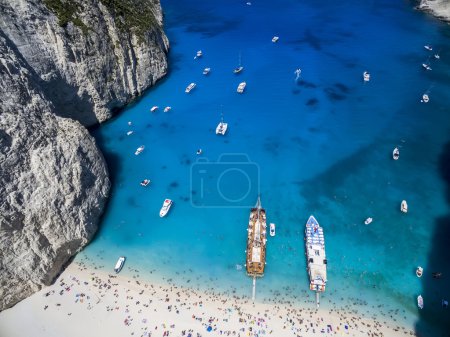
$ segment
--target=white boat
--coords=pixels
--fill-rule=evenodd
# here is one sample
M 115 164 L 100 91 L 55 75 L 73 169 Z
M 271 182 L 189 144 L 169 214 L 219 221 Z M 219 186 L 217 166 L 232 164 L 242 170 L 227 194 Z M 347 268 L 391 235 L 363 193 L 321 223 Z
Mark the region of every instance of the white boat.
M 185 90 L 186 93 L 189 93 L 194 87 L 195 89 L 196 84 L 192 82 L 192 84 L 191 82 Z
M 327 261 L 325 251 L 325 246 L 323 229 L 312 214 L 306 223 L 305 232 L 305 240 L 307 260 L 309 279 L 310 277 L 310 290 L 315 291 L 316 293 L 316 299 L 317 307 L 319 307 L 319 293 L 325 291 L 327 279 Z
M 440 59 L 440 55 L 437 53 L 438 54 L 434 54 L 435 59 Z
M 279 37 L 277 36 L 275 36 L 272 38 L 272 42 L 275 43 L 279 40 Z
M 430 99 L 429 98 L 428 94 L 423 94 L 421 102 L 428 103 Z
M 270 223 L 270 236 L 273 236 L 271 237 L 275 236 L 276 232 L 276 227 L 274 223 Z
M 140 185 L 145 187 L 149 185 L 151 181 L 148 179 L 144 179 L 140 184 Z
M 237 74 L 241 72 L 244 68 L 241 64 L 241 54 L 239 54 L 239 63 L 238 67 L 236 67 L 233 71 L 234 74 Z
M 363 76 L 364 81 L 366 82 L 370 81 L 370 73 L 369 73 L 366 71 L 364 71 Z
M 403 213 L 407 213 L 408 209 L 408 206 L 406 200 L 403 200 L 401 203 L 401 210 Z
M 364 223 L 367 225 L 369 225 L 371 222 L 372 224 L 373 218 L 370 217 L 366 219 Z
M 432 47 L 429 45 L 425 45 L 424 48 L 430 51 L 432 51 Z
M 121 256 L 116 263 L 115 268 L 114 266 L 114 271 L 117 273 L 119 273 L 123 267 L 125 262 L 126 258 L 125 256 Z
M 139 155 L 144 149 L 145 147 L 146 146 L 142 145 L 140 147 L 139 146 L 135 152 L 135 155 Z
M 394 160 L 398 160 L 399 158 L 399 150 L 396 146 L 393 151 L 393 158 Z
M 416 276 L 420 278 L 421 276 L 422 278 L 423 272 L 423 268 L 420 266 L 418 266 L 416 270 Z
M 195 55 L 194 59 L 202 57 L 202 55 L 203 55 L 201 50 L 199 50 L 198 52 L 197 50 L 196 57 Z
M 198 149 L 196 153 L 197 155 L 201 155 L 202 153 L 202 149 Z
M 246 82 L 242 82 L 238 85 L 237 90 L 238 93 L 243 93 L 246 86 Z
M 223 122 L 223 116 L 221 122 L 217 125 L 216 130 L 216 134 L 219 135 L 225 135 L 226 131 L 227 131 L 228 125 L 227 123 Z
M 159 107 L 157 106 L 153 106 L 150 110 L 151 112 L 155 112 Z
M 162 208 L 160 210 L 160 217 L 164 217 L 168 212 L 173 203 L 174 202 L 170 199 L 165 199 Z
M 432 69 L 427 63 L 423 63 L 422 66 L 424 69 L 428 70 L 432 70 Z
M 131 126 L 132 124 L 132 122 L 130 121 L 128 121 L 128 125 Z
M 133 134 L 133 131 L 129 131 L 125 134 L 127 134 L 128 137 L 129 135 Z
M 203 73 L 203 75 L 208 75 L 211 70 L 211 68 L 207 67 L 209 68 L 204 68 Z
M 419 308 L 422 309 L 423 309 L 424 305 L 423 299 L 421 295 L 420 294 L 417 298 L 417 303 Z
M 168 106 L 164 108 L 164 112 L 167 112 L 171 110 L 172 109 L 171 106 Z

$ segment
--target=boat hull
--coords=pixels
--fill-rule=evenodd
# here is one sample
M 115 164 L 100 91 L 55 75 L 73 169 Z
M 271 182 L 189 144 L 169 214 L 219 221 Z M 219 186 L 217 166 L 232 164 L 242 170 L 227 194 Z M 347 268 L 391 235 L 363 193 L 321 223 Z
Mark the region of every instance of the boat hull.
M 265 209 L 261 208 L 259 201 L 258 206 L 251 209 L 247 231 L 248 237 L 247 236 L 246 267 L 247 275 L 253 277 L 261 277 L 264 275 L 266 255 L 266 214 Z
M 312 214 L 306 223 L 305 232 L 305 241 L 307 260 L 309 279 L 310 277 L 310 290 L 317 292 L 324 292 L 326 287 L 327 277 L 327 261 L 325 251 L 325 245 L 322 227 L 319 224 Z

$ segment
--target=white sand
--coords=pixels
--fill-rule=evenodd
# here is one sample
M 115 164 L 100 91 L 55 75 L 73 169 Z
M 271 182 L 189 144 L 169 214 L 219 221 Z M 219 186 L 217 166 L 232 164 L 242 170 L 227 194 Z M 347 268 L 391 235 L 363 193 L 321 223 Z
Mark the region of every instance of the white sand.
M 324 309 L 314 310 L 301 308 L 288 304 L 279 305 L 258 303 L 252 304 L 248 298 L 229 297 L 177 287 L 171 284 L 161 285 L 142 283 L 137 280 L 95 271 L 74 263 L 72 263 L 53 285 L 42 290 L 11 308 L 0 313 L 0 337 L 19 337 L 30 336 L 37 337 L 106 336 L 110 337 L 139 336 L 188 336 L 190 332 L 194 337 L 201 336 L 317 336 L 345 335 L 352 336 L 397 336 L 414 335 L 412 331 L 399 326 L 394 322 L 379 322 L 342 311 L 338 312 Z M 213 331 L 206 331 L 210 325 Z

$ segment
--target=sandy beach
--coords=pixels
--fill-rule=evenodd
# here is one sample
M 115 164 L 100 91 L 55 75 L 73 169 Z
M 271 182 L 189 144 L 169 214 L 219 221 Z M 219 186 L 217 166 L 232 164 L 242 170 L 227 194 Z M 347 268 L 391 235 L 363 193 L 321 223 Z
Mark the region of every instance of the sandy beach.
M 110 274 L 87 267 L 79 263 L 72 263 L 60 276 L 52 286 L 45 288 L 11 308 L 0 313 L 0 336 L 14 337 L 19 336 L 68 336 L 192 336 L 305 336 L 328 335 L 369 336 L 397 336 L 414 335 L 414 332 L 400 326 L 393 320 L 379 321 L 360 316 L 354 311 L 327 309 L 307 309 L 295 306 L 284 298 L 279 304 L 252 302 L 250 298 L 241 298 L 237 296 L 227 296 L 223 294 L 178 287 L 171 283 L 163 284 L 144 283 L 135 276 L 128 278 L 120 274 Z

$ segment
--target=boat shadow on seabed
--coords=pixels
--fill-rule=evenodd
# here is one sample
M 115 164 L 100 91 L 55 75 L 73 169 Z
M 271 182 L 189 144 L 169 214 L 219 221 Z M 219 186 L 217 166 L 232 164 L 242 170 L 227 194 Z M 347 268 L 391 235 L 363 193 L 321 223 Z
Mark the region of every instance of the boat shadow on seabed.
M 422 337 L 435 336 L 450 337 L 450 308 L 446 306 L 443 300 L 450 301 L 450 214 L 435 219 L 436 225 L 436 229 L 433 235 L 433 243 L 428 258 L 427 267 L 422 278 L 422 295 L 424 299 L 424 309 L 419 311 L 419 319 L 416 323 L 415 330 L 417 336 Z M 446 192 L 446 200 L 450 206 L 450 140 L 444 147 L 443 152 L 439 159 L 439 173 L 445 182 L 447 187 Z

